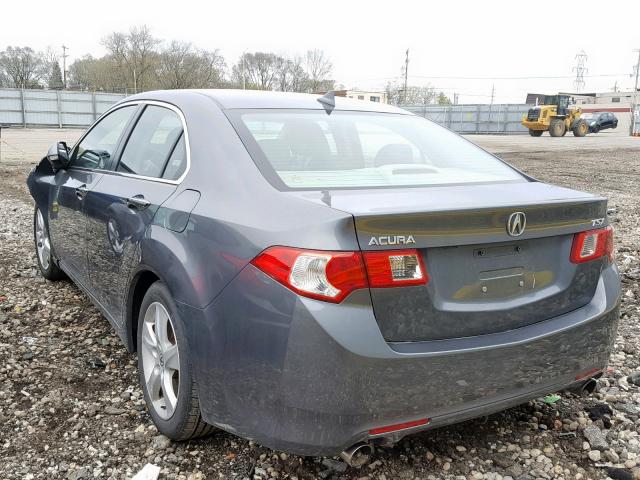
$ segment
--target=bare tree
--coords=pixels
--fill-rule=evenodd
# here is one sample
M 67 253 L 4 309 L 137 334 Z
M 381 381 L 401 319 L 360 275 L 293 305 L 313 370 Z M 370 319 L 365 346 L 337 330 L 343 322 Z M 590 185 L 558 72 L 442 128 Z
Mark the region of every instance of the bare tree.
M 245 84 L 246 88 L 265 90 L 272 90 L 277 86 L 276 83 L 278 72 L 279 57 L 272 53 L 256 52 L 254 53 L 244 53 L 233 68 L 233 76 L 236 83 L 240 85 Z
M 322 50 L 316 49 L 307 51 L 305 59 L 305 67 L 308 78 L 309 86 L 309 90 L 312 92 L 316 92 L 320 91 L 322 86 L 326 86 L 326 83 L 331 74 L 333 66 L 328 58 Z
M 143 25 L 138 27 L 132 27 L 128 33 L 115 32 L 104 38 L 102 42 L 118 66 L 125 69 L 127 73 L 127 77 L 131 80 L 134 93 L 144 90 L 150 79 L 157 56 L 156 46 L 160 43 L 157 39 L 152 36 L 148 27 Z
M 301 57 L 297 56 L 291 59 L 281 57 L 277 57 L 276 66 L 276 89 L 280 91 L 302 92 L 306 91 L 308 84 L 308 78 L 302 66 L 303 62 Z
M 29 47 L 9 47 L 0 54 L 0 69 L 4 70 L 5 74 L 10 80 L 10 85 L 16 88 L 40 88 L 42 80 L 45 78 L 48 72 L 48 66 L 43 54 L 35 51 Z
M 175 89 L 182 88 L 210 88 L 222 85 L 225 65 L 224 59 L 217 50 L 213 51 L 198 50 L 189 43 L 173 41 L 160 53 L 157 72 L 158 83 L 161 88 Z
M 437 95 L 435 89 L 431 86 L 407 86 L 407 90 L 405 95 L 404 89 L 404 85 L 397 82 L 389 82 L 386 88 L 386 92 L 390 103 L 394 105 L 398 105 L 402 104 L 407 105 L 422 105 L 434 103 L 437 99 Z

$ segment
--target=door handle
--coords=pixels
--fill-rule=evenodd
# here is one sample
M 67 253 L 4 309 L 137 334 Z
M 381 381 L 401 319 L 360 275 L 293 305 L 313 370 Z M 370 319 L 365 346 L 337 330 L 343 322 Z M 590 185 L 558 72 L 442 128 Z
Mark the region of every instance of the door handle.
M 126 199 L 127 206 L 132 209 L 139 210 L 143 210 L 150 206 L 151 202 L 145 199 L 143 195 L 140 194 Z
M 85 183 L 75 189 L 75 192 L 78 199 L 82 200 L 87 194 L 89 190 L 88 189 Z

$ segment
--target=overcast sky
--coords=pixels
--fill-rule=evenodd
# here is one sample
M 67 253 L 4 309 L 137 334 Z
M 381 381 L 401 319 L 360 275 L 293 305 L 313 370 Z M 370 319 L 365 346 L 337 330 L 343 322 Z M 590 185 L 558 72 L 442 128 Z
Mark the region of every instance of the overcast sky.
M 573 90 L 575 56 L 582 49 L 588 54 L 585 91 L 611 91 L 615 83 L 623 90 L 633 88 L 632 68 L 638 57 L 633 50 L 640 47 L 640 1 L 487 1 L 404 1 L 400 0 L 323 2 L 293 1 L 215 1 L 113 0 L 98 3 L 85 0 L 3 2 L 0 18 L 0 51 L 7 46 L 30 46 L 37 49 L 67 45 L 72 60 L 87 53 L 98 56 L 104 54 L 100 39 L 113 31 L 126 31 L 131 25 L 147 24 L 158 38 L 189 41 L 202 48 L 220 50 L 229 64 L 234 63 L 243 51 L 269 51 L 285 54 L 303 53 L 306 49 L 317 48 L 327 51 L 334 65 L 333 78 L 348 88 L 383 89 L 388 80 L 400 79 L 406 49 L 410 48 L 409 83 L 415 85 L 430 84 L 450 95 L 459 93 L 461 103 L 488 103 L 495 84 L 495 103 L 523 103 L 526 91 L 545 93 Z M 508 79 L 504 77 L 566 77 L 550 79 Z

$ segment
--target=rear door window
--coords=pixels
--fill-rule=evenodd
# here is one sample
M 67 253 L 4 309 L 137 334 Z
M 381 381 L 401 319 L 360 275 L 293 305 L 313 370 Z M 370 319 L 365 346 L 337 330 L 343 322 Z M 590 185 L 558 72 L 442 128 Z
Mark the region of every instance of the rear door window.
M 183 129 L 180 117 L 171 109 L 154 105 L 148 105 L 140 117 L 124 148 L 117 167 L 117 171 L 126 173 L 155 178 L 161 178 L 172 153 L 182 137 Z
M 187 155 L 184 134 L 183 133 L 177 143 L 170 157 L 165 169 L 162 178 L 170 180 L 178 180 L 186 170 L 187 162 Z
M 104 170 L 111 168 L 111 159 L 117 147 L 119 140 L 137 108 L 137 105 L 129 105 L 115 110 L 103 117 L 89 132 L 74 149 L 71 156 L 70 165 L 77 167 Z

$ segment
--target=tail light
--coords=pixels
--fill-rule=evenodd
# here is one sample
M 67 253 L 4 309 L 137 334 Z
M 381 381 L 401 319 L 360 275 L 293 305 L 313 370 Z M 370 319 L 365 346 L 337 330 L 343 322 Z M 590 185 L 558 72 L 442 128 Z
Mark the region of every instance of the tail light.
M 570 259 L 572 263 L 582 263 L 606 256 L 612 261 L 614 252 L 613 245 L 613 228 L 609 226 L 603 229 L 591 230 L 579 233 L 574 236 L 571 252 Z
M 426 284 L 428 277 L 418 250 L 395 250 L 376 252 L 353 252 L 306 250 L 289 247 L 275 246 L 265 250 L 250 263 L 282 284 L 301 295 L 321 300 L 338 303 L 354 290 L 371 287 L 382 288 Z
M 396 251 L 387 251 L 365 252 L 364 258 L 371 288 L 383 288 L 400 286 L 419 285 L 427 283 L 428 276 L 424 267 L 420 253 L 416 250 L 400 250 Z

